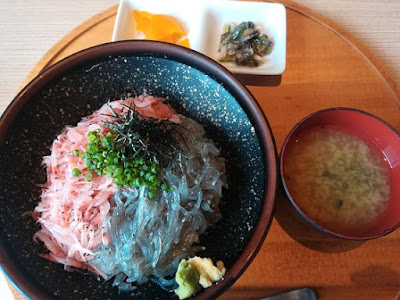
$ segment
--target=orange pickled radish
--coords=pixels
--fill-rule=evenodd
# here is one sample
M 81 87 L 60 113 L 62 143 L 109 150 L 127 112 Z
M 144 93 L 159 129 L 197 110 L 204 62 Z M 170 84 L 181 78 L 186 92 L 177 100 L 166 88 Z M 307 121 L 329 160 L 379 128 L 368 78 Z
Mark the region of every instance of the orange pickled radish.
M 181 45 L 186 47 L 190 47 L 190 43 L 186 36 L 187 35 L 186 31 L 181 23 L 177 19 L 173 17 L 168 15 L 158 14 L 152 14 L 146 11 L 142 11 L 132 10 L 133 17 L 136 22 L 136 27 L 137 31 L 144 33 L 145 39 L 162 41 L 176 44 Z
M 190 46 L 189 39 L 187 38 L 185 38 L 176 43 L 178 45 L 183 46 L 189 48 L 190 48 Z
M 152 16 L 148 12 L 142 11 L 140 12 L 136 10 L 133 10 L 133 16 L 136 22 L 136 29 L 139 31 L 143 32 L 147 30 L 148 28 L 152 28 Z
M 180 23 L 179 21 L 172 17 L 167 15 L 159 15 L 155 14 L 157 15 L 153 15 L 153 32 L 157 34 L 161 38 L 168 36 L 175 33 L 183 37 L 187 35 L 183 27 Z
M 174 32 L 169 35 L 163 37 L 162 41 L 163 41 L 176 44 L 178 43 L 178 41 L 182 39 L 182 37 L 179 33 L 175 32 Z

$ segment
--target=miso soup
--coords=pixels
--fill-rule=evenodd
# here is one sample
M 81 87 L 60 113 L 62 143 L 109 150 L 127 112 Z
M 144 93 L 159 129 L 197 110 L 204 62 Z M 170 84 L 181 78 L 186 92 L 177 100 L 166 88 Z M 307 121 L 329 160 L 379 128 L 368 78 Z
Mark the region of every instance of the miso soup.
M 330 128 L 320 128 L 304 134 L 289 148 L 284 161 L 284 172 L 287 186 L 292 197 L 301 209 L 305 213 L 314 221 L 323 227 L 338 233 L 345 233 L 357 231 L 374 222 L 384 211 L 387 207 L 390 195 L 389 167 L 382 156 L 358 137 Z

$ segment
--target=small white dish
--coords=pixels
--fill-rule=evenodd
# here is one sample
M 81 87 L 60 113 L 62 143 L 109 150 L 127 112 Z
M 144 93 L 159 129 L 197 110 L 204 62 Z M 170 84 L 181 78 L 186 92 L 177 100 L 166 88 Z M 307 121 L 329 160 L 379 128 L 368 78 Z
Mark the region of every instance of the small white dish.
M 202 28 L 204 28 L 203 19 L 204 21 L 204 2 L 200 1 L 172 0 L 165 1 L 163 0 L 121 0 L 117 14 L 112 38 L 112 42 L 121 40 L 138 39 L 140 37 L 136 31 L 136 27 L 132 12 L 133 10 L 144 11 L 154 14 L 164 14 L 172 16 L 179 20 L 188 32 L 187 36 L 190 42 L 191 48 L 195 50 L 201 47 L 201 41 L 199 37 L 202 33 Z
M 244 21 L 251 21 L 260 27 L 262 33 L 266 34 L 273 42 L 273 48 L 271 53 L 264 57 L 264 61 L 260 66 L 251 68 L 227 63 L 221 63 L 234 73 L 241 74 L 270 75 L 278 75 L 284 72 L 286 65 L 286 10 L 282 4 L 275 3 L 242 1 L 220 0 L 202 0 L 198 1 L 176 0 L 121 0 L 115 23 L 112 41 L 139 39 L 140 35 L 136 31 L 135 21 L 132 15 L 133 10 L 146 11 L 155 14 L 165 14 L 177 18 L 187 30 L 191 48 L 212 58 L 217 61 L 221 58 L 219 51 L 220 38 L 225 24 L 233 23 L 238 24 Z

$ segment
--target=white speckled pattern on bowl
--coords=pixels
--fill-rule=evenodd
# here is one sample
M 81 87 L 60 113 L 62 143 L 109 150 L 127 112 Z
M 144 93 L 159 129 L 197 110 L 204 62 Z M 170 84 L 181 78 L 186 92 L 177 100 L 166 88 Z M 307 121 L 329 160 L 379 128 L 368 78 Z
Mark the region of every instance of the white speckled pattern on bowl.
M 8 274 L 26 294 L 32 297 L 72 299 L 144 299 L 161 299 L 174 296 L 152 283 L 143 284 L 131 293 L 121 293 L 108 282 L 98 281 L 96 277 L 76 272 L 71 273 L 63 270 L 63 266 L 52 263 L 36 255 L 43 249 L 31 240 L 38 227 L 29 215 L 21 215 L 37 206 L 41 190 L 37 185 L 47 179 L 41 163 L 43 156 L 49 154 L 49 148 L 53 140 L 66 125 L 75 125 L 82 117 L 92 113 L 107 101 L 145 93 L 156 96 L 166 97 L 174 108 L 204 125 L 208 136 L 213 139 L 226 159 L 229 189 L 225 190 L 221 208 L 224 218 L 200 240 L 207 249 L 199 255 L 223 260 L 227 266 L 229 282 L 219 284 L 200 294 L 208 297 L 217 295 L 230 286 L 248 265 L 261 245 L 271 221 L 276 183 L 276 166 L 274 145 L 265 120 L 250 93 L 236 81 L 230 82 L 227 78 L 236 79 L 220 67 L 213 69 L 200 61 L 204 60 L 211 65 L 217 64 L 195 52 L 175 46 L 153 42 L 121 42 L 93 48 L 87 53 L 83 52 L 58 64 L 45 72 L 43 78 L 36 78 L 12 103 L 0 121 L 0 203 L 0 245 L 2 266 Z M 239 264 L 238 260 L 246 250 L 246 260 Z M 249 95 L 248 103 L 243 101 L 244 95 Z M 250 241 L 252 246 L 245 250 Z

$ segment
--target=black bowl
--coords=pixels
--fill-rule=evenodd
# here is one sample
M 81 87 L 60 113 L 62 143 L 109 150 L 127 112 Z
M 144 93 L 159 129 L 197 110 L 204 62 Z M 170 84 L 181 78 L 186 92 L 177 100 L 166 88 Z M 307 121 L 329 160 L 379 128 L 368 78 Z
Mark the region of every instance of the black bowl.
M 49 146 L 66 125 L 75 125 L 82 117 L 92 113 L 107 101 L 123 98 L 130 94 L 138 95 L 146 91 L 149 95 L 167 97 L 174 108 L 204 125 L 208 136 L 213 139 L 226 159 L 229 188 L 224 193 L 221 208 L 224 218 L 199 241 L 207 249 L 198 255 L 224 261 L 227 268 L 224 280 L 197 295 L 198 299 L 214 298 L 230 287 L 244 271 L 258 252 L 267 233 L 272 220 L 277 176 L 275 145 L 266 119 L 250 92 L 230 72 L 214 61 L 192 50 L 165 43 L 145 41 L 127 41 L 101 45 L 77 53 L 59 62 L 39 75 L 21 91 L 4 113 L 0 121 L 0 260 L 3 270 L 22 293 L 31 298 L 93 299 L 122 298 L 136 299 L 176 297 L 152 283 L 143 284 L 132 293 L 121 293 L 108 282 L 100 281 L 94 276 L 65 271 L 62 265 L 52 263 L 36 255 L 42 250 L 32 241 L 32 236 L 39 228 L 27 212 L 32 211 L 38 202 L 41 191 L 37 184 L 45 182 L 46 178 L 41 164 L 43 156 L 49 154 Z

